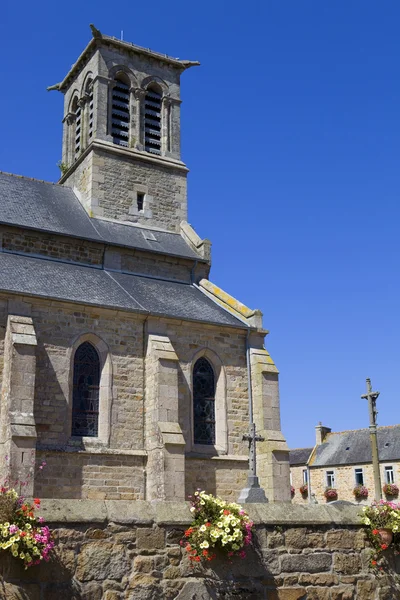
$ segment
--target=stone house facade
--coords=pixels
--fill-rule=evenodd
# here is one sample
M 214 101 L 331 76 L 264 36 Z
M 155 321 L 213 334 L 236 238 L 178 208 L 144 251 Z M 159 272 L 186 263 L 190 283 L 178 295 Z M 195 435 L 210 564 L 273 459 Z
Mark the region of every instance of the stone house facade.
M 248 444 L 242 437 L 249 432 L 249 403 L 251 399 L 257 431 L 265 440 L 258 443 L 259 480 L 270 501 L 290 501 L 288 449 L 281 431 L 277 369 L 265 346 L 261 312 L 248 308 L 209 281 L 211 262 L 210 241 L 200 238 L 187 222 L 186 167 L 180 156 L 180 74 L 197 63 L 176 59 L 103 35 L 92 26 L 93 38 L 63 80 L 50 88 L 64 93 L 62 178 L 56 184 L 0 173 L 0 458 L 5 476 L 28 482 L 27 491 L 45 498 L 131 500 L 182 500 L 198 486 L 234 501 L 246 483 L 248 471 Z M 33 463 L 46 462 L 46 468 L 32 475 Z
M 294 449 L 290 451 L 290 481 L 295 491 L 291 501 L 297 504 L 305 504 L 310 502 L 327 503 L 324 493 L 328 486 L 337 489 L 338 499 L 359 504 L 369 504 L 374 498 L 374 480 L 369 433 L 369 429 L 339 432 L 333 432 L 320 424 L 316 427 L 316 445 L 312 448 L 306 448 Z M 378 447 L 382 487 L 387 483 L 400 486 L 400 425 L 389 426 L 377 428 Z M 364 485 L 368 490 L 368 497 L 363 499 L 356 499 L 353 492 L 356 485 Z M 302 494 L 299 487 L 309 485 L 307 493 Z M 383 494 L 387 500 L 397 499 Z

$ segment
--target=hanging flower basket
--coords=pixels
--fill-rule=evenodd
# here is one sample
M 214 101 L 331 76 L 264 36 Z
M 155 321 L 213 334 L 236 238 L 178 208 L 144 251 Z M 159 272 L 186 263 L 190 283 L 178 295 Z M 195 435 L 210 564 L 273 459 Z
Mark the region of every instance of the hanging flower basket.
M 338 496 L 337 490 L 334 488 L 329 487 L 325 489 L 324 495 L 327 500 L 328 501 L 332 501 L 337 500 Z
M 368 496 L 368 490 L 365 486 L 361 485 L 357 485 L 354 489 L 353 492 L 354 496 L 358 499 L 366 499 Z
M 307 484 L 303 484 L 299 489 L 300 492 L 303 497 L 307 497 L 308 495 L 308 486 Z
M 399 494 L 399 489 L 397 485 L 393 484 L 385 484 L 383 487 L 383 492 L 384 492 L 386 496 L 395 497 L 397 497 Z

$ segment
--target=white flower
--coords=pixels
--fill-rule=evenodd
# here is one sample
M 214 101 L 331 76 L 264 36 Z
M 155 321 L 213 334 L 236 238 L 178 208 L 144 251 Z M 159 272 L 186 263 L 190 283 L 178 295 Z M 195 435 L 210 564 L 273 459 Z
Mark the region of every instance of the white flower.
M 204 532 L 208 529 L 207 528 L 205 525 L 202 525 L 199 529 L 199 531 Z
M 195 512 L 196 508 L 195 510 L 195 507 L 191 507 L 190 509 L 190 513 L 191 511 L 192 513 Z

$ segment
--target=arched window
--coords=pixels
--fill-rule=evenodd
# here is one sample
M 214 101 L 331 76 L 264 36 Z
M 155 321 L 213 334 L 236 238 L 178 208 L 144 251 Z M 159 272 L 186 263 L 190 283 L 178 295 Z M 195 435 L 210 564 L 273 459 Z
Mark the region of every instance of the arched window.
M 145 97 L 144 108 L 144 121 L 145 143 L 145 150 L 148 152 L 159 155 L 161 154 L 161 114 L 162 94 L 158 87 L 154 85 L 150 85 L 147 89 Z
M 79 156 L 81 149 L 82 120 L 81 108 L 80 104 L 76 98 L 73 104 L 72 112 L 75 114 L 75 120 L 74 143 L 74 159 L 76 160 Z
M 98 433 L 99 399 L 100 371 L 100 361 L 98 353 L 94 346 L 88 342 L 83 342 L 77 349 L 74 356 L 73 379 L 72 427 L 72 435 L 97 437 Z
M 114 143 L 123 146 L 128 147 L 129 143 L 130 110 L 130 86 L 123 80 L 122 75 L 118 75 L 115 79 L 112 94 L 111 121 L 111 132 Z
M 93 87 L 93 80 L 89 79 L 86 86 L 86 91 L 88 98 L 88 128 L 87 141 L 88 145 L 92 140 L 93 136 L 93 112 L 94 108 Z
M 209 361 L 202 357 L 196 361 L 193 371 L 193 404 L 194 426 L 194 443 L 199 444 L 210 445 L 215 444 L 215 378 L 214 371 Z

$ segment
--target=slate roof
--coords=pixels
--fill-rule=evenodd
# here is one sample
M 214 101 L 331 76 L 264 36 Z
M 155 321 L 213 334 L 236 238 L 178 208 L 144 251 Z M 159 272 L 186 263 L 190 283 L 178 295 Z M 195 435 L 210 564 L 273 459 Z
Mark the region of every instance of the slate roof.
M 213 301 L 196 287 L 189 284 L 108 271 L 103 269 L 8 253 L 2 252 L 0 256 L 0 291 L 81 303 L 109 308 L 113 308 L 188 320 L 245 328 L 245 324 Z
M 299 448 L 290 450 L 289 455 L 289 461 L 291 466 L 298 466 L 306 464 L 311 453 L 314 448 Z
M 372 462 L 372 459 L 369 434 L 369 429 L 360 429 L 360 430 L 337 432 L 333 432 L 327 435 L 325 442 L 317 447 L 310 466 L 314 467 L 321 466 L 331 466 L 349 464 L 360 464 Z M 392 425 L 394 426 L 380 427 L 377 428 L 378 449 L 380 462 L 393 461 L 400 460 L 400 425 Z
M 135 225 L 127 225 L 89 217 L 72 190 L 63 186 L 0 172 L 0 223 L 93 241 L 193 259 L 204 260 L 177 233 L 152 230 Z M 146 239 L 150 230 L 156 241 Z

